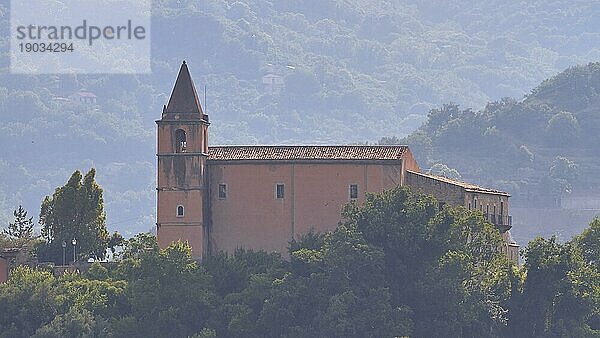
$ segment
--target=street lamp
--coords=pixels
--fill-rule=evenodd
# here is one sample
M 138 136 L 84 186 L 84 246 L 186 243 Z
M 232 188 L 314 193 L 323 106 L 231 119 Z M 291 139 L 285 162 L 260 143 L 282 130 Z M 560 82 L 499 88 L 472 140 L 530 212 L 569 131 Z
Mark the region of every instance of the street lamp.
M 62 243 L 62 249 L 63 253 L 62 266 L 65 266 L 66 256 L 66 248 L 67 244 L 66 241 L 63 240 Z
M 76 246 L 77 242 L 75 238 L 73 238 L 71 244 L 72 242 L 73 248 L 73 264 L 75 264 L 76 258 Z

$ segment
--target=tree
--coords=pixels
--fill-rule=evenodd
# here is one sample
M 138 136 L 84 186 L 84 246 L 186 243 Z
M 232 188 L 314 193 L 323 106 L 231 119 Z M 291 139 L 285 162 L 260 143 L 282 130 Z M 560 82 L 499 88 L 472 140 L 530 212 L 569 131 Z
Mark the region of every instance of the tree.
M 556 114 L 549 119 L 546 128 L 546 137 L 549 144 L 559 147 L 573 146 L 577 142 L 580 132 L 580 127 L 577 118 L 570 112 L 563 111 Z
M 501 251 L 502 241 L 498 229 L 485 221 L 481 214 L 461 207 L 453 208 L 446 207 L 440 213 L 437 201 L 432 197 L 423 196 L 404 186 L 380 194 L 368 196 L 363 206 L 346 210 L 347 223 L 355 223 L 369 245 L 383 250 L 384 256 L 383 262 L 384 284 L 391 292 L 393 306 L 405 306 L 412 310 L 415 336 L 481 336 L 498 335 L 504 327 L 506 318 L 504 304 L 510 293 L 509 263 Z
M 290 247 L 292 256 L 291 273 L 286 273 L 281 277 L 265 274 L 254 275 L 249 288 L 241 293 L 251 295 L 258 301 L 242 303 L 248 306 L 252 313 L 258 313 L 256 333 L 269 336 L 386 337 L 410 335 L 412 324 L 407 307 L 394 305 L 383 274 L 384 256 L 381 248 L 368 245 L 363 235 L 354 224 L 342 225 L 335 230 L 323 236 L 312 234 L 305 235 L 298 241 L 293 241 Z M 260 304 L 260 308 L 256 308 L 253 304 Z M 271 286 L 265 290 L 264 285 Z
M 165 249 L 143 249 L 136 255 L 126 259 L 121 263 L 116 277 L 127 282 L 127 293 L 131 307 L 130 316 L 122 316 L 118 323 L 119 329 L 116 335 L 121 336 L 128 332 L 135 332 L 139 336 L 168 337 L 187 337 L 199 332 L 205 328 L 216 301 L 216 297 L 208 274 L 192 259 L 190 246 L 177 241 Z M 145 237 L 135 245 L 147 242 Z
M 554 197 L 556 204 L 559 204 L 562 197 L 571 193 L 572 191 L 573 184 L 576 180 L 579 174 L 579 169 L 577 164 L 564 156 L 556 156 L 552 162 L 547 175 L 542 178 L 542 189 L 546 191 L 547 195 Z
M 11 237 L 15 239 L 33 239 L 33 228 L 34 226 L 33 217 L 27 217 L 27 212 L 20 204 L 18 208 L 13 213 L 15 219 L 13 223 L 9 223 L 8 228 L 4 230 L 4 233 Z
M 12 270 L 9 280 L 5 283 L 0 285 L 0 329 L 0 337 L 29 337 L 41 326 L 49 322 L 56 316 L 58 308 L 57 300 L 56 296 L 55 279 L 51 273 L 22 266 L 19 266 Z
M 595 265 L 598 270 L 600 270 L 600 218 L 595 218 L 590 224 L 588 228 L 584 230 L 584 232 L 575 239 L 576 242 L 582 252 L 583 258 L 590 264 Z
M 67 258 L 73 257 L 73 249 L 78 257 L 85 257 L 89 255 L 94 255 L 103 259 L 108 245 L 109 235 L 106 227 L 102 188 L 96 183 L 95 178 L 96 171 L 93 167 L 83 178 L 79 170 L 73 173 L 68 181 L 64 186 L 57 188 L 52 196 L 46 196 L 41 206 L 40 221 L 42 228 L 42 235 L 46 241 L 45 250 L 46 258 L 57 263 L 62 262 L 62 243 L 66 243 Z M 71 244 L 73 239 L 77 240 L 75 245 Z
M 72 308 L 67 313 L 58 315 L 49 323 L 39 328 L 32 337 L 37 338 L 48 338 L 71 337 L 91 337 L 95 336 L 96 321 L 93 315 L 88 310 Z
M 574 241 L 581 252 L 582 257 L 586 264 L 596 269 L 589 269 L 587 275 L 581 277 L 587 277 L 594 276 L 594 271 L 596 278 L 596 287 L 595 292 L 587 292 L 586 295 L 588 300 L 595 300 L 595 310 L 590 314 L 588 323 L 591 328 L 595 330 L 600 334 L 600 286 L 597 285 L 600 284 L 600 256 L 600 219 L 597 218 L 592 221 L 587 229 L 585 229 L 583 233 L 575 238 Z
M 428 173 L 435 174 L 433 175 L 441 176 L 452 179 L 459 180 L 461 179 L 461 176 L 459 172 L 455 169 L 451 168 L 446 165 L 442 163 L 438 163 L 434 165 L 429 169 Z
M 538 238 L 530 242 L 525 250 L 526 262 L 524 266 L 526 270 L 526 277 L 522 293 L 514 295 L 516 300 L 511 311 L 511 327 L 512 333 L 522 336 L 578 336 L 584 337 L 598 336 L 600 332 L 598 317 L 600 313 L 600 273 L 596 267 L 585 260 L 577 238 L 573 241 L 562 244 L 557 242 L 556 237 L 550 239 Z

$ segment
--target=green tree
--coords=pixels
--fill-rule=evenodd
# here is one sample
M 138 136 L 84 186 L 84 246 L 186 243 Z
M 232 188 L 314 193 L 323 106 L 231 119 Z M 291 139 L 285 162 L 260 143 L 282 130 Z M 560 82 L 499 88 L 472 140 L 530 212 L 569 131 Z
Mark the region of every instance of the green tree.
M 103 190 L 95 181 L 96 170 L 92 168 L 83 178 L 79 171 L 75 171 L 65 185 L 56 189 L 52 196 L 46 196 L 41 206 L 40 221 L 42 228 L 42 234 L 47 243 L 44 247 L 46 258 L 57 263 L 62 261 L 62 243 L 66 242 L 67 258 L 72 258 L 74 249 L 78 258 L 93 255 L 103 259 L 108 245 L 109 235 L 106 227 L 103 196 Z M 71 245 L 73 239 L 77 240 L 75 246 Z
M 56 286 L 56 290 L 61 296 L 58 304 L 60 313 L 65 313 L 74 308 L 89 311 L 93 316 L 105 318 L 118 317 L 125 315 L 129 312 L 130 306 L 126 294 L 127 282 L 123 280 L 114 280 L 110 279 L 102 280 L 89 279 L 79 274 L 66 273 L 57 280 Z M 88 276 L 92 277 L 89 273 Z
M 291 244 L 292 272 L 280 277 L 261 275 L 256 277 L 256 281 L 272 280 L 270 288 L 265 292 L 256 287 L 261 284 L 254 284 L 254 294 L 267 298 L 257 303 L 263 308 L 258 311 L 257 333 L 273 337 L 282 336 L 319 336 L 380 337 L 409 335 L 412 331 L 412 322 L 409 317 L 410 311 L 404 307 L 394 306 L 389 289 L 385 287 L 384 271 L 384 256 L 381 248 L 370 246 L 354 224 L 342 225 L 324 237 L 313 234 L 306 235 Z
M 467 210 L 461 207 L 455 208 L 446 207 L 440 213 L 438 204 L 434 198 L 421 195 L 408 188 L 400 187 L 377 195 L 369 195 L 363 207 L 346 209 L 347 222 L 355 222 L 369 245 L 383 249 L 384 257 L 383 272 L 386 286 L 391 292 L 393 306 L 407 306 L 413 312 L 414 336 L 462 335 L 473 336 L 499 335 L 505 326 L 506 318 L 504 305 L 511 291 L 510 264 L 501 251 L 502 241 L 498 229 L 486 222 L 480 213 Z
M 202 267 L 198 266 L 197 262 L 192 259 L 189 245 L 177 242 L 163 250 L 143 250 L 135 257 L 125 259 L 120 265 L 115 277 L 127 281 L 127 292 L 131 308 L 129 315 L 122 316 L 115 325 L 118 329 L 115 334 L 121 336 L 135 331 L 137 336 L 170 337 L 186 337 L 194 334 L 207 327 L 208 320 L 216 302 L 216 297 L 210 278 Z
M 557 242 L 556 237 L 550 239 L 538 238 L 529 243 L 525 251 L 525 268 L 527 273 L 522 293 L 515 295 L 516 300 L 511 316 L 511 330 L 519 335 L 535 337 L 548 336 L 598 336 L 600 332 L 597 321 L 600 307 L 600 273 L 596 267 L 586 262 L 578 245 L 577 240 L 562 244 Z
M 139 233 L 133 237 L 123 242 L 124 246 L 123 250 L 120 254 L 121 260 L 132 260 L 139 259 L 143 253 L 150 252 L 159 253 L 159 248 L 156 236 L 150 233 Z
M 71 308 L 67 313 L 58 315 L 49 323 L 39 328 L 32 337 L 39 338 L 81 337 L 94 337 L 97 324 L 93 315 L 86 309 Z
M 593 302 L 593 309 L 589 316 L 588 323 L 591 329 L 596 330 L 597 335 L 600 335 L 600 287 L 597 285 L 600 284 L 600 276 L 598 273 L 600 270 L 600 219 L 596 218 L 590 224 L 588 228 L 584 230 L 582 234 L 576 237 L 574 241 L 581 252 L 583 260 L 595 269 L 588 268 L 588 273 L 580 276 L 584 278 L 596 277 L 595 283 L 596 289 L 582 289 L 588 291 L 583 294 L 587 300 Z
M 39 327 L 48 323 L 55 317 L 58 312 L 58 304 L 56 300 L 57 293 L 55 286 L 55 278 L 51 273 L 22 266 L 12 269 L 9 280 L 5 283 L 0 285 L 0 329 L 0 337 L 30 337 Z
M 581 249 L 583 257 L 587 263 L 594 265 L 600 271 L 600 218 L 596 218 L 590 223 L 589 227 L 584 230 L 582 234 L 578 236 L 575 240 L 579 248 Z
M 13 223 L 9 223 L 8 228 L 4 230 L 4 233 L 11 237 L 15 239 L 31 239 L 34 237 L 33 230 L 34 226 L 33 217 L 27 217 L 27 212 L 20 204 L 18 208 L 13 213 L 15 218 Z

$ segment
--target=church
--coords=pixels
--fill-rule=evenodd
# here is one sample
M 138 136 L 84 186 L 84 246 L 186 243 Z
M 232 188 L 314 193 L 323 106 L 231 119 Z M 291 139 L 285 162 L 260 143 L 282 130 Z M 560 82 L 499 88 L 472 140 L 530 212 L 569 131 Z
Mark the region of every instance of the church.
M 157 236 L 159 244 L 163 248 L 178 240 L 190 243 L 194 257 L 199 258 L 221 251 L 233 252 L 237 247 L 286 254 L 289 242 L 310 231 L 323 232 L 334 229 L 340 221 L 342 206 L 352 201 L 362 203 L 367 192 L 375 193 L 398 186 L 409 186 L 436 197 L 441 204 L 458 205 L 481 211 L 489 222 L 495 224 L 505 241 L 504 251 L 511 260 L 518 260 L 518 246 L 510 235 L 512 220 L 509 212 L 508 193 L 421 172 L 408 146 L 215 146 L 208 146 L 209 117 L 203 111 L 187 65 L 184 60 L 170 98 L 157 123 L 157 155 L 158 159 L 157 188 Z

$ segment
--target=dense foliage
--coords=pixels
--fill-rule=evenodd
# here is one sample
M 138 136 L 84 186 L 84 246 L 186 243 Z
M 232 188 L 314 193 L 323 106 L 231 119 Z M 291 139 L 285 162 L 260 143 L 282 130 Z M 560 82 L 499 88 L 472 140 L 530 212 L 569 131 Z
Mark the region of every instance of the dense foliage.
M 458 336 L 465 337 L 498 336 L 590 336 L 600 334 L 600 274 L 597 263 L 600 221 L 594 221 L 585 232 L 570 242 L 561 244 L 554 239 L 536 239 L 525 250 L 526 264 L 521 267 L 509 263 L 501 252 L 502 240 L 493 225 L 486 223 L 480 213 L 462 208 L 439 207 L 435 199 L 416 194 L 404 187 L 378 195 L 370 195 L 364 206 L 350 205 L 345 211 L 345 220 L 334 231 L 324 234 L 310 233 L 291 243 L 288 260 L 277 254 L 239 250 L 231 255 L 221 253 L 207 258 L 200 264 L 192 259 L 190 247 L 178 242 L 163 250 L 158 248 L 155 237 L 149 234 L 139 234 L 127 243 L 117 262 L 106 264 L 95 263 L 82 273 L 56 277 L 42 269 L 16 268 L 7 283 L 0 286 L 0 337 L 120 336 L 193 337 L 311 337 L 318 336 L 337 337 Z
M 463 178 L 472 179 L 505 189 L 513 194 L 513 203 L 520 205 L 559 206 L 562 198 L 567 197 L 575 190 L 581 196 L 595 196 L 593 192 L 600 184 L 596 172 L 600 169 L 599 154 L 600 137 L 597 131 L 600 126 L 600 63 L 592 63 L 585 66 L 571 68 L 544 82 L 522 100 L 506 98 L 488 104 L 483 110 L 462 109 L 456 104 L 447 104 L 429 112 L 427 122 L 404 140 L 382 138 L 381 143 L 407 142 L 424 167 L 442 166 L 456 170 Z
M 90 257 L 104 259 L 108 246 L 114 247 L 122 237 L 116 232 L 111 238 L 106 227 L 103 194 L 103 190 L 97 183 L 95 179 L 96 170 L 92 168 L 84 177 L 78 170 L 73 173 L 66 184 L 56 189 L 52 196 L 46 196 L 42 202 L 39 221 L 41 228 L 41 234 L 44 242 L 39 249 L 39 260 L 44 261 L 51 261 L 57 264 L 67 263 L 82 257 L 86 259 Z M 62 262 L 66 257 L 70 257 L 66 262 Z
M 106 206 L 109 226 L 130 235 L 147 230 L 155 217 L 151 213 L 154 197 L 155 120 L 166 102 L 181 60 L 187 59 L 199 92 L 207 85 L 207 102 L 203 102 L 213 122 L 210 131 L 211 144 L 342 143 L 373 141 L 385 135 L 402 137 L 419 126 L 430 109 L 452 101 L 468 107 L 482 107 L 486 102 L 507 96 L 519 97 L 543 80 L 570 66 L 598 60 L 598 8 L 595 1 L 540 0 L 524 2 L 455 0 L 450 1 L 346 0 L 242 0 L 238 1 L 154 0 L 152 35 L 153 75 L 53 75 L 33 76 L 8 74 L 9 3 L 1 0 L 0 5 L 0 88 L 0 145 L 0 175 L 5 178 L 0 184 L 0 221 L 7 222 L 14 206 L 21 204 L 30 210 L 75 168 L 94 166 L 106 174 L 103 185 L 111 203 Z M 67 100 L 82 88 L 99 96 L 96 106 Z M 263 75 L 281 76 L 282 85 L 272 90 L 263 84 Z M 556 119 L 556 126 L 570 123 L 566 115 Z M 579 87 L 579 94 L 570 98 L 585 97 L 587 88 Z M 102 55 L 108 61 L 112 55 Z

